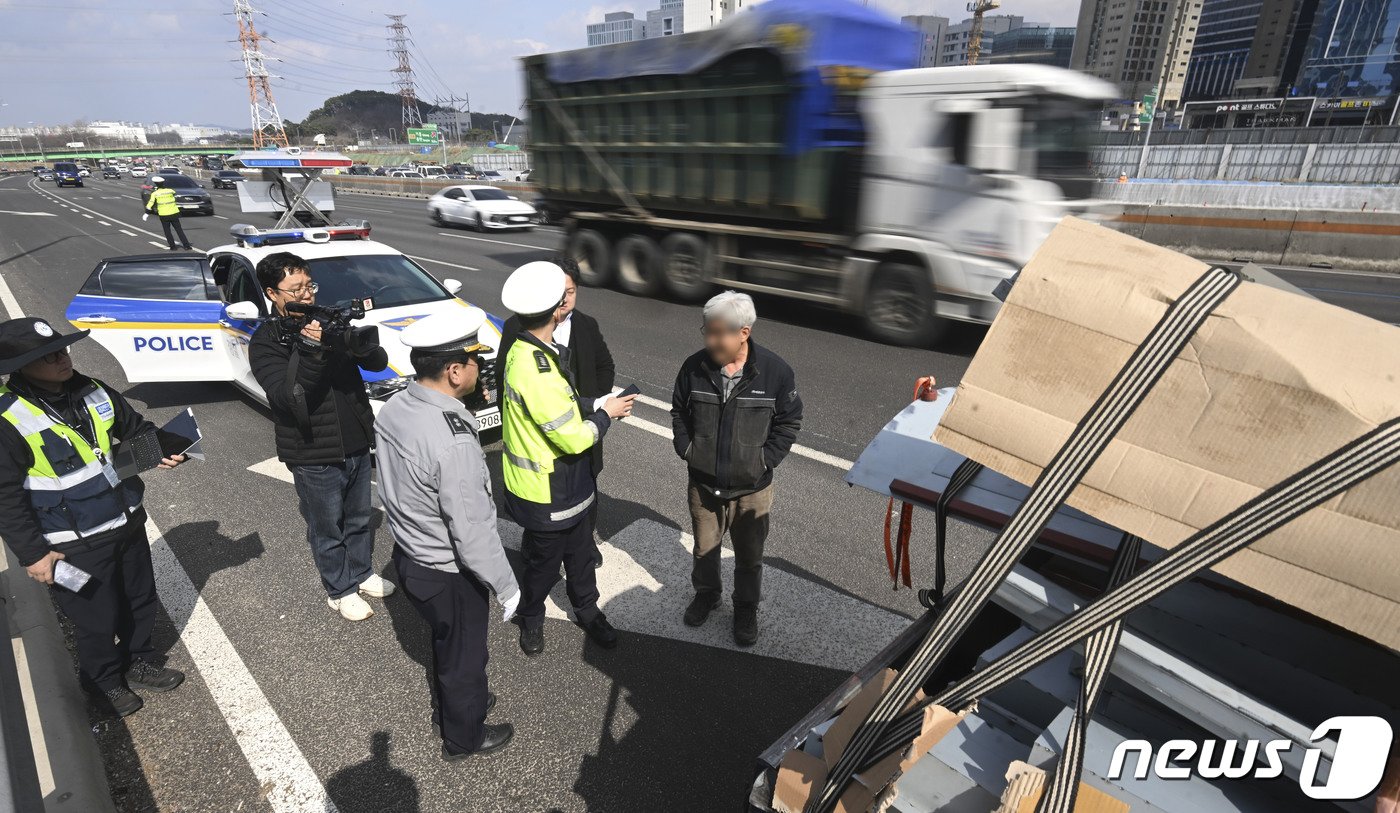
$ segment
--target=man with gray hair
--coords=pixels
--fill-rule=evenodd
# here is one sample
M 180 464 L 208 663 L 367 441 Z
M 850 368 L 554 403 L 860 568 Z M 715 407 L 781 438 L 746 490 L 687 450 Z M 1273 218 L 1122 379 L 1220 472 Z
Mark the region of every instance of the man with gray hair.
M 751 296 L 726 290 L 709 300 L 703 308 L 702 332 L 706 347 L 684 361 L 674 385 L 671 411 L 675 449 L 689 467 L 688 501 L 694 532 L 692 583 L 696 592 L 683 617 L 689 626 L 701 626 L 721 601 L 720 547 L 727 531 L 735 548 L 734 639 L 741 647 L 755 644 L 758 634 L 757 611 L 761 595 L 762 558 L 773 499 L 773 471 L 789 453 L 800 429 L 803 409 L 791 367 L 775 354 L 758 346 L 751 338 L 757 313 Z

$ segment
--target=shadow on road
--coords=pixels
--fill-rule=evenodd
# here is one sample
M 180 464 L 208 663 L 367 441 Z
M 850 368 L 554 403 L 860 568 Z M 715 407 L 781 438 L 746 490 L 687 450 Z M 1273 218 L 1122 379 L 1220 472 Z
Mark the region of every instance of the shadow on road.
M 234 539 L 219 532 L 219 522 L 214 520 L 184 523 L 164 532 L 163 537 L 187 573 L 194 586 L 201 592 L 211 576 L 219 571 L 236 568 L 262 556 L 265 549 L 260 534 L 252 533 L 240 539 Z
M 416 813 L 421 812 L 420 795 L 415 780 L 406 772 L 390 762 L 391 738 L 388 731 L 376 731 L 371 736 L 371 754 L 364 761 L 345 767 L 329 778 L 325 785 L 330 802 L 326 810 L 342 813 Z

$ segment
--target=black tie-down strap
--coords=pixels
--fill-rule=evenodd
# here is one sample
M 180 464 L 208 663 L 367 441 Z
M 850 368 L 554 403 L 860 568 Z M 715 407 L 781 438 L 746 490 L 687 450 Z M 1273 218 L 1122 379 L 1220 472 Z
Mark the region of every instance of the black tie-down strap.
M 1242 278 L 1226 269 L 1212 268 L 1192 284 L 1170 307 L 1074 429 L 1065 444 L 1043 470 L 1024 501 L 892 683 L 858 727 L 809 809 L 810 813 L 831 813 L 855 772 L 868 761 L 868 757 L 920 687 L 938 667 L 1042 529 L 1212 311 L 1238 287 Z
M 1085 644 L 1083 673 L 1078 702 L 1062 747 L 1059 761 L 1049 787 L 1042 795 L 1035 813 L 1072 813 L 1077 794 L 1089 724 L 1095 712 L 1103 685 L 1108 676 L 1121 634 L 1123 621 L 1121 617 L 1091 635 Z M 1124 534 L 1116 553 L 1105 590 L 1111 590 L 1126 581 L 1136 568 L 1143 540 L 1133 534 Z
M 1174 587 L 1400 461 L 1400 419 L 1392 419 L 1255 497 L 1223 518 L 1196 533 L 1130 579 L 927 702 L 956 710 L 1020 677 L 1081 640 L 1105 628 Z M 922 730 L 922 708 L 915 708 L 894 722 L 858 766 L 862 769 L 907 746 Z
M 946 529 L 949 506 L 952 500 L 974 480 L 984 467 L 972 459 L 964 459 L 955 470 L 935 506 L 935 580 L 932 589 L 921 589 L 918 594 L 921 605 L 930 610 L 942 610 L 945 598 L 946 570 Z

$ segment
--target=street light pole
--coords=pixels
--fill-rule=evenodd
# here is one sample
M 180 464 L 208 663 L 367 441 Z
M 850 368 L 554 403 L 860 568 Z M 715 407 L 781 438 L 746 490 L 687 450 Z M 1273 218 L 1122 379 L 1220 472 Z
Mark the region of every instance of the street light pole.
M 1175 57 L 1180 36 L 1185 23 L 1187 7 L 1195 0 L 1178 0 L 1169 48 L 1163 57 L 1163 71 L 1160 76 L 1147 131 L 1144 138 L 1137 171 L 1137 177 L 1141 178 L 1146 169 L 1150 139 L 1153 131 L 1158 111 L 1162 106 L 1167 80 L 1175 69 Z

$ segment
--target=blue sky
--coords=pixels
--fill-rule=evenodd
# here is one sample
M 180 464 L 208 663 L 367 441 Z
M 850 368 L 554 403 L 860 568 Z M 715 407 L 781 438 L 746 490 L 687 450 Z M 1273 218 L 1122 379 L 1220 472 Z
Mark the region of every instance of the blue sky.
M 114 119 L 248 126 L 247 92 L 239 59 L 231 0 L 0 0 L 0 121 L 0 126 Z M 470 96 L 474 111 L 515 112 L 521 103 L 517 56 L 584 46 L 584 26 L 613 10 L 643 11 L 658 4 L 647 0 L 619 0 L 610 3 L 546 0 L 255 0 L 260 30 L 274 40 L 264 51 L 282 62 L 271 62 L 275 97 L 283 117 L 298 120 L 327 97 L 353 89 L 392 90 L 385 13 L 404 13 L 415 42 L 420 96 L 429 100 L 452 93 Z M 1074 25 L 1078 4 L 1075 0 L 1006 0 L 1003 12 L 1061 25 Z M 958 20 L 965 18 L 965 0 L 869 0 L 894 14 L 937 13 Z

